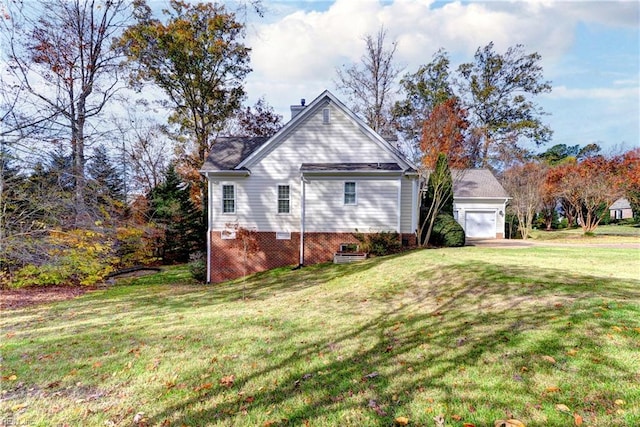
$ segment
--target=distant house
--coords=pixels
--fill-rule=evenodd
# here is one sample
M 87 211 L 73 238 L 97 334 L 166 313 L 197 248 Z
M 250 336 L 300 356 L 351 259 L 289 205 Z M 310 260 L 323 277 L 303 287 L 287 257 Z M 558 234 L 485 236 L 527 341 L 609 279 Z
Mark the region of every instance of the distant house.
M 613 203 L 609 208 L 610 214 L 610 218 L 614 220 L 619 220 L 624 219 L 633 218 L 633 212 L 631 206 L 629 202 L 626 198 L 620 198 Z
M 385 231 L 396 231 L 406 246 L 415 245 L 419 206 L 418 201 L 419 177 L 415 166 L 392 145 L 368 126 L 329 91 L 325 91 L 310 103 L 292 106 L 292 119 L 278 132 L 270 138 L 220 138 L 200 171 L 207 178 L 209 206 L 208 231 L 208 276 L 210 282 L 218 282 L 243 276 L 245 269 L 242 246 L 237 237 L 238 227 L 249 231 L 258 248 L 248 259 L 247 272 L 251 273 L 284 266 L 312 264 L 331 260 L 343 244 L 358 243 L 353 232 L 370 233 Z M 473 170 L 463 174 L 455 188 L 457 218 L 473 237 L 502 237 L 504 205 L 504 190 L 498 192 L 495 187 L 497 182 L 491 173 Z
M 486 169 L 470 169 L 466 170 L 454 170 L 452 174 L 454 183 L 454 217 L 463 228 L 468 239 L 487 239 L 504 238 L 505 222 L 505 210 L 509 197 L 505 190 L 495 177 L 492 172 Z

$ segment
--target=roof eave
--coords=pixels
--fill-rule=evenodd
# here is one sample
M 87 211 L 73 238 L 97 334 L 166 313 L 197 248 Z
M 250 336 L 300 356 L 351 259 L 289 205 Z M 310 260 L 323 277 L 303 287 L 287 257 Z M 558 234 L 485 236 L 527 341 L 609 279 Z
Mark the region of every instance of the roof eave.
M 198 172 L 208 178 L 215 177 L 245 177 L 250 176 L 251 172 L 249 169 L 238 169 L 236 170 L 218 170 L 214 171 L 208 170 L 201 170 Z

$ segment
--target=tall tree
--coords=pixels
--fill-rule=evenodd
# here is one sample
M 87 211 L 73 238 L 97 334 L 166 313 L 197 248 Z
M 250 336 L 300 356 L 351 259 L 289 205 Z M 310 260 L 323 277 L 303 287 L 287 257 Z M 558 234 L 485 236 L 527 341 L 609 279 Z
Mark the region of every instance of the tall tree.
M 549 141 L 552 133 L 549 127 L 541 121 L 545 113 L 534 101 L 534 96 L 551 91 L 551 84 L 543 79 L 543 70 L 540 64 L 541 56 L 537 53 L 525 54 L 523 45 L 517 45 L 508 48 L 504 54 L 495 52 L 493 42 L 476 51 L 473 62 L 461 64 L 457 71 L 458 76 L 457 83 L 459 93 L 469 110 L 469 118 L 479 141 L 480 150 L 477 158 L 472 159 L 477 166 L 487 167 L 492 165 L 499 150 L 504 151 L 510 147 L 517 147 L 521 139 L 525 138 L 539 144 Z
M 628 151 L 621 156 L 620 161 L 620 166 L 618 175 L 620 184 L 624 192 L 624 194 L 631 206 L 634 218 L 636 223 L 640 223 L 640 147 Z
M 453 216 L 453 180 L 447 161 L 447 157 L 444 153 L 440 153 L 435 164 L 434 168 L 430 170 L 426 187 L 421 192 L 421 202 L 418 229 L 417 232 L 418 240 L 418 244 L 422 246 L 429 242 L 437 216 L 442 212 Z
M 579 224 L 585 233 L 594 231 L 598 226 L 605 213 L 608 213 L 608 208 L 622 193 L 618 176 L 619 172 L 619 159 L 607 159 L 602 156 L 588 158 L 580 162 L 567 165 L 564 173 L 560 178 L 557 188 L 561 195 L 571 207 L 575 213 Z
M 23 9 L 21 16 L 15 15 L 11 21 L 13 37 L 10 42 L 9 69 L 19 88 L 28 96 L 27 111 L 42 111 L 41 119 L 32 119 L 30 123 L 40 123 L 43 119 L 49 122 L 48 135 L 68 141 L 72 155 L 72 172 L 74 180 L 74 203 L 76 223 L 84 222 L 88 213 L 85 204 L 85 172 L 87 140 L 87 131 L 90 121 L 100 114 L 118 88 L 117 71 L 120 65 L 120 57 L 111 47 L 112 39 L 118 35 L 127 16 L 128 3 L 124 0 L 46 0 L 38 5 L 37 18 L 31 19 L 28 14 L 34 10 Z
M 445 154 L 450 167 L 461 169 L 467 167 L 470 154 L 465 143 L 465 131 L 469 126 L 466 112 L 460 105 L 457 98 L 451 98 L 436 105 L 424 123 L 420 146 L 423 157 L 422 164 L 430 170 L 434 167 L 440 154 Z
M 174 110 L 169 118 L 170 122 L 178 125 L 182 133 L 190 136 L 195 146 L 191 149 L 184 150 L 185 155 L 182 160 L 192 169 L 197 170 L 205 159 L 214 144 L 216 134 L 222 129 L 226 122 L 240 107 L 245 94 L 243 86 L 245 77 L 252 70 L 249 66 L 249 49 L 243 43 L 244 25 L 236 20 L 234 13 L 228 12 L 223 4 L 213 3 L 190 4 L 184 1 L 170 0 L 170 8 L 163 10 L 165 22 L 153 17 L 151 10 L 144 0 L 136 2 L 135 15 L 138 21 L 125 31 L 120 43 L 133 68 L 132 83 L 139 86 L 142 82 L 153 82 L 164 91 L 168 98 L 167 104 Z M 206 192 L 201 181 L 203 208 L 205 208 Z
M 226 130 L 229 134 L 237 136 L 256 137 L 270 137 L 283 127 L 283 117 L 275 112 L 272 106 L 270 106 L 264 98 L 259 98 L 253 107 L 249 106 L 240 110 L 231 121 Z
M 517 217 L 519 230 L 523 239 L 527 239 L 533 227 L 533 221 L 536 214 L 542 205 L 543 199 L 543 185 L 547 174 L 546 167 L 542 164 L 538 162 L 528 162 L 510 168 L 504 172 L 502 179 L 503 186 L 507 192 L 512 198 L 509 207 Z
M 393 41 L 390 46 L 386 46 L 386 30 L 382 26 L 375 35 L 367 35 L 364 39 L 366 45 L 365 53 L 361 58 L 360 63 L 336 69 L 337 77 L 336 84 L 338 89 L 347 95 L 354 111 L 363 116 L 367 124 L 378 133 L 385 134 L 392 131 L 391 118 L 392 94 L 394 90 L 395 81 L 401 70 L 394 63 L 394 57 L 398 42 Z
M 88 179 L 88 191 L 90 198 L 90 203 L 97 212 L 95 216 L 99 216 L 108 219 L 123 213 L 126 206 L 124 199 L 124 189 L 122 177 L 109 155 L 104 145 L 100 145 L 93 150 L 93 155 L 89 160 L 87 165 Z
M 454 93 L 450 81 L 450 61 L 447 51 L 441 48 L 434 54 L 430 63 L 420 66 L 415 73 L 407 73 L 400 81 L 401 88 L 406 98 L 395 103 L 393 110 L 393 116 L 396 124 L 406 143 L 406 150 L 409 157 L 418 163 L 422 153 L 419 148 L 424 123 L 437 105 L 453 97 Z
M 163 229 L 164 233 L 159 244 L 159 254 L 164 262 L 184 262 L 189 261 L 189 256 L 202 249 L 203 240 L 202 235 L 203 230 L 199 220 L 200 216 L 197 207 L 191 200 L 189 186 L 181 180 L 172 164 L 165 172 L 164 182 L 152 190 L 149 196 L 150 204 L 149 220 L 157 224 Z

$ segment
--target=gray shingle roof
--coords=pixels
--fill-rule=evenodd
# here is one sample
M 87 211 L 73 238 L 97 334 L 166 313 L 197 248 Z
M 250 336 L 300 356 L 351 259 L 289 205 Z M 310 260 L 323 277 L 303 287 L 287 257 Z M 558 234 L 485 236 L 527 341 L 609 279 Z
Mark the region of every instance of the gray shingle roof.
M 631 209 L 631 206 L 629 201 L 625 198 L 622 198 L 618 199 L 611 205 L 609 209 Z
M 211 171 L 217 171 L 232 170 L 247 157 L 267 141 L 269 137 L 218 137 L 215 143 L 201 170 L 204 172 Z
M 505 190 L 489 169 L 468 169 L 466 170 L 452 170 L 452 174 L 454 187 L 454 197 L 459 198 L 469 197 L 476 198 L 508 198 L 509 196 Z

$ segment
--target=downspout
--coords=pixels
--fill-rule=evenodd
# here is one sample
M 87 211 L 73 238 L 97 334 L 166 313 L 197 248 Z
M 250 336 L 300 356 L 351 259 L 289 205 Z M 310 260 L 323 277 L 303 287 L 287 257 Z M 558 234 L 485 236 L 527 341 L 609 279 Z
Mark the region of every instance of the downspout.
M 415 234 L 417 231 L 417 218 L 418 208 L 417 203 L 418 183 L 418 179 L 412 179 L 412 210 L 411 227 Z
M 306 189 L 305 182 L 303 173 L 301 176 L 301 205 L 300 228 L 300 250 L 299 267 L 302 267 L 304 264 L 304 242 L 305 220 L 305 211 Z
M 213 207 L 212 209 L 213 193 L 212 184 L 210 179 L 208 175 L 207 176 L 208 200 L 209 205 L 208 208 L 208 216 L 207 239 L 207 283 L 211 283 L 211 238 L 213 218 Z
M 402 238 L 401 227 L 401 204 L 402 200 L 401 196 L 402 190 L 402 177 L 401 175 L 398 179 L 397 205 L 397 231 L 400 236 L 401 240 Z

